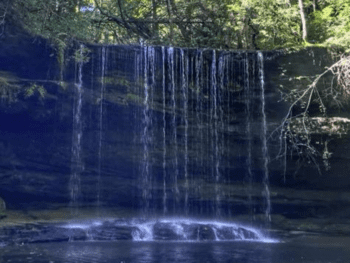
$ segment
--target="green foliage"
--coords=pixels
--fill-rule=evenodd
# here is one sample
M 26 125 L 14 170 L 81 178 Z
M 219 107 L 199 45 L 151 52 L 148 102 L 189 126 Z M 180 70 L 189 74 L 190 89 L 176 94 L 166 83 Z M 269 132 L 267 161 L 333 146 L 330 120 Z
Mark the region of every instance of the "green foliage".
M 92 51 L 87 48 L 82 46 L 81 48 L 77 49 L 74 53 L 74 59 L 76 63 L 85 63 L 89 62 L 90 58 L 89 55 L 91 52 Z
M 130 87 L 130 82 L 124 77 L 117 76 L 115 77 L 105 77 L 104 76 L 103 81 L 105 84 L 114 85 L 119 85 L 127 87 Z M 102 78 L 100 80 L 102 83 Z
M 43 99 L 44 99 L 47 93 L 46 89 L 41 85 L 37 85 L 36 83 L 33 83 L 31 86 L 26 88 L 25 95 L 27 98 L 33 96 L 36 92 L 42 100 Z
M 57 60 L 60 66 L 61 71 L 61 75 L 62 73 L 64 68 L 65 62 L 65 51 L 67 47 L 66 33 L 59 33 L 53 40 L 53 41 L 57 51 Z
M 14 76 L 6 72 L 0 71 L 0 97 L 1 101 L 5 101 L 9 103 L 15 102 L 17 99 L 17 95 L 19 94 L 21 87 L 16 83 L 18 79 Z
M 315 11 L 310 17 L 311 19 L 310 24 L 311 40 L 314 42 L 323 43 L 329 46 L 334 45 L 349 48 L 350 44 L 350 5 L 349 1 L 342 0 L 334 1 L 330 1 L 326 0 L 323 4 L 320 9 Z
M 140 97 L 140 96 L 130 93 L 129 92 L 126 96 L 126 98 L 128 101 L 132 101 L 136 103 L 141 103 L 143 102 L 143 98 Z
M 296 0 L 203 0 L 199 1 L 171 0 L 162 1 L 158 0 L 52 0 L 43 1 L 38 0 L 13 0 L 12 7 L 17 17 L 30 32 L 51 39 L 56 46 L 60 65 L 64 65 L 66 48 L 73 38 L 83 42 L 97 43 L 126 44 L 144 42 L 148 44 L 159 45 L 171 45 L 191 47 L 206 47 L 226 49 L 269 49 L 299 47 L 303 47 L 300 9 Z M 329 46 L 335 45 L 349 49 L 350 43 L 350 2 L 346 0 L 303 0 L 304 12 L 306 17 L 308 34 L 308 41 L 314 44 L 321 44 Z
M 63 81 L 59 81 L 58 84 L 63 90 L 66 90 L 68 86 L 68 83 Z
M 22 22 L 23 25 L 31 32 L 35 34 L 40 35 L 53 40 L 58 38 L 62 40 L 61 36 L 64 35 L 68 38 L 74 38 L 80 40 L 85 40 L 93 38 L 95 33 L 90 26 L 93 16 L 92 12 L 81 12 L 79 8 L 91 4 L 91 1 L 81 0 L 48 0 L 44 1 L 38 0 L 28 0 L 24 1 L 18 0 L 13 0 L 12 7 L 17 11 L 17 15 Z
M 300 16 L 299 11 L 297 5 L 293 5 L 290 7 L 286 6 L 282 1 L 278 1 L 262 0 L 259 5 L 255 7 L 257 15 L 253 20 L 254 23 L 259 26 L 259 31 L 258 44 L 261 49 L 267 49 L 282 48 L 287 47 L 296 46 L 300 45 L 301 41 Z

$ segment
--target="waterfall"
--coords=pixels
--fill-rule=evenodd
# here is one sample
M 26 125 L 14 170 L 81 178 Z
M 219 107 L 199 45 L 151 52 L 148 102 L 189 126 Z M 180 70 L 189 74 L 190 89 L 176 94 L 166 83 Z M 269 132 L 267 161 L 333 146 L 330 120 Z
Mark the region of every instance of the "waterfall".
M 116 47 L 100 47 L 98 58 L 100 84 L 97 91 L 99 102 L 96 108 L 96 150 L 98 170 L 94 179 L 97 184 L 96 196 L 88 200 L 96 200 L 99 207 L 102 197 L 106 205 L 111 195 L 107 192 L 109 179 L 116 184 L 120 175 L 126 190 L 112 194 L 122 197 L 116 203 L 128 206 L 131 202 L 134 210 L 138 208 L 144 218 L 161 214 L 164 216 L 211 217 L 224 220 L 248 214 L 253 217 L 255 213 L 265 214 L 266 220 L 270 220 L 271 205 L 269 187 L 268 119 L 265 101 L 264 58 L 262 53 L 184 49 L 169 47 L 128 47 L 121 51 Z M 80 175 L 83 169 L 81 154 L 82 123 L 81 118 L 83 63 L 77 63 L 76 94 L 74 108 L 74 121 L 72 155 L 71 193 L 72 203 L 76 203 L 80 194 Z M 118 161 L 119 165 L 109 163 L 112 158 L 123 158 L 124 163 Z M 119 150 L 117 145 L 107 145 L 105 141 L 123 143 Z M 102 180 L 108 166 L 112 174 Z M 133 202 L 124 201 L 129 195 Z M 113 120 L 113 114 L 118 115 L 118 119 Z M 259 187 L 263 188 L 263 194 L 259 191 Z M 104 182 L 103 191 L 100 183 Z M 115 97 L 119 102 L 113 103 Z M 135 119 L 128 123 L 130 117 Z
M 79 205 L 79 200 L 81 193 L 81 181 L 80 176 L 83 171 L 84 167 L 81 156 L 82 152 L 81 145 L 81 141 L 83 132 L 82 127 L 82 106 L 83 84 L 83 74 L 82 70 L 84 61 L 80 60 L 76 62 L 76 67 L 78 68 L 77 77 L 78 78 L 75 82 L 75 95 L 73 109 L 73 120 L 72 143 L 71 171 L 69 187 L 71 202 L 71 206 L 75 207 Z M 84 46 L 81 44 L 80 51 L 80 56 L 83 57 L 83 50 Z
M 265 216 L 267 222 L 271 221 L 270 213 L 271 209 L 270 195 L 269 188 L 269 174 L 268 165 L 269 159 L 267 144 L 267 127 L 265 107 L 265 96 L 264 69 L 264 60 L 262 52 L 258 52 L 258 58 L 259 74 L 261 93 L 261 98 L 262 104 L 261 108 L 262 118 L 262 153 L 264 165 L 263 167 L 264 171 L 264 176 L 263 180 L 264 188 L 264 194 L 266 203 L 265 208 Z

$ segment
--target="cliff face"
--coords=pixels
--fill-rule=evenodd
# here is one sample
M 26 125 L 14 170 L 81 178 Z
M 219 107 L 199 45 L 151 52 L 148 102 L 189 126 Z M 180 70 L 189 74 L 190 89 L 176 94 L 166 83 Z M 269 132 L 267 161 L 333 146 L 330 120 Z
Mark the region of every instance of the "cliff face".
M 286 158 L 275 158 L 283 147 L 278 133 L 272 133 L 277 129 L 291 104 L 281 99 L 281 91 L 303 88 L 305 77 L 318 74 L 332 62 L 326 51 L 321 49 L 310 49 L 290 54 L 278 52 L 264 52 L 262 64 L 256 52 L 220 52 L 176 49 L 117 46 L 110 47 L 73 45 L 65 54 L 67 63 L 61 72 L 55 49 L 44 40 L 17 33 L 13 35 L 8 34 L 0 40 L 0 196 L 5 200 L 8 209 L 42 209 L 66 206 L 72 202 L 72 192 L 76 191 L 78 206 L 100 205 L 104 207 L 124 207 L 140 211 L 145 205 L 156 211 L 169 207 L 183 214 L 188 206 L 194 214 L 212 214 L 211 207 L 202 213 L 201 208 L 218 206 L 232 216 L 246 215 L 250 207 L 255 207 L 256 214 L 264 214 L 262 204 L 264 200 L 262 183 L 267 172 L 269 176 L 272 213 L 278 223 L 288 225 L 287 219 L 330 218 L 341 221 L 350 214 L 348 163 L 350 147 L 346 125 L 341 132 L 323 132 L 316 129 L 310 138 L 321 154 L 315 156 L 315 163 L 301 163 L 302 157 L 293 152 Z M 333 111 L 332 116 L 341 116 L 347 124 L 348 113 Z M 332 158 L 323 158 L 325 150 Z M 269 150 L 264 153 L 264 142 Z

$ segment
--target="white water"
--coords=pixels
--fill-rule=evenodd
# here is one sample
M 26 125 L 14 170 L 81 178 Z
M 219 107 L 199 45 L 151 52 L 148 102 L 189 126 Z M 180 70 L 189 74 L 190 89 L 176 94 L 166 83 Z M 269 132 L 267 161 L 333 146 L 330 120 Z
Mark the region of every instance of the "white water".
M 71 229 L 81 229 L 88 233 L 90 240 L 94 240 L 94 234 L 96 229 L 102 229 L 98 232 L 113 236 L 113 229 L 117 229 L 119 227 L 123 227 L 124 231 L 131 230 L 131 236 L 133 241 L 162 241 L 201 242 L 210 240 L 213 241 L 238 241 L 270 243 L 278 242 L 278 240 L 266 237 L 259 229 L 241 224 L 229 222 L 212 220 L 200 220 L 185 218 L 166 218 L 162 219 L 145 221 L 136 219 L 126 220 L 118 220 L 110 219 L 106 221 L 97 220 L 95 221 L 90 221 L 74 222 L 61 226 L 62 228 Z

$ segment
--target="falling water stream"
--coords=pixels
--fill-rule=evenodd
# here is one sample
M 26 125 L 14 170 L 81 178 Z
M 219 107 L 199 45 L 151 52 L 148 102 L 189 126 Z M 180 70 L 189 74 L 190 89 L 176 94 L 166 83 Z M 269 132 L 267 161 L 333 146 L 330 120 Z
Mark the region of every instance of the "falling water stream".
M 168 63 L 169 85 L 171 93 L 171 98 L 172 120 L 172 138 L 171 142 L 172 148 L 173 170 L 173 184 L 174 186 L 172 190 L 173 195 L 174 207 L 173 211 L 176 213 L 177 211 L 179 200 L 179 196 L 178 177 L 179 173 L 178 160 L 178 155 L 177 132 L 177 127 L 176 110 L 177 108 L 175 91 L 176 93 L 175 78 L 175 62 L 176 57 L 174 51 L 174 50 L 171 46 L 168 50 Z
M 151 132 L 152 118 L 152 112 L 150 108 L 152 104 L 152 97 L 153 89 L 155 78 L 155 71 L 154 66 L 155 55 L 154 48 L 146 46 L 143 48 L 144 54 L 144 95 L 143 124 L 143 128 L 141 138 L 143 146 L 142 176 L 142 192 L 143 202 L 144 214 L 148 214 L 150 211 L 150 204 L 152 196 L 151 187 L 152 189 L 152 179 L 150 157 L 150 148 L 152 144 L 152 136 Z
M 102 47 L 101 54 L 101 79 L 100 96 L 99 101 L 100 99 L 99 112 L 99 126 L 98 147 L 98 168 L 97 189 L 97 208 L 99 208 L 101 204 L 100 205 L 101 199 L 101 175 L 102 157 L 102 153 L 103 121 L 103 104 L 105 88 L 105 80 L 104 80 L 106 72 L 107 60 L 107 54 L 106 47 Z
M 77 80 L 75 86 L 75 93 L 73 113 L 73 121 L 72 144 L 72 148 L 70 185 L 69 185 L 71 201 L 71 206 L 76 207 L 79 205 L 79 200 L 81 192 L 81 180 L 80 176 L 84 168 L 81 153 L 81 143 L 83 131 L 82 122 L 82 106 L 83 84 L 82 80 L 83 76 L 82 68 L 83 70 L 83 61 L 81 60 L 76 62 L 77 72 Z M 80 51 L 80 57 L 84 56 L 83 55 L 83 50 L 84 46 L 81 44 Z
M 163 161 L 162 165 L 163 171 L 163 214 L 167 214 L 167 204 L 166 206 L 167 198 L 167 171 L 166 173 L 167 166 L 167 162 L 166 158 L 167 154 L 166 135 L 167 122 L 166 121 L 166 86 L 165 77 L 163 77 L 162 80 L 162 89 L 163 109 Z M 165 47 L 162 47 L 162 75 L 165 76 L 165 55 L 166 55 L 165 51 Z
M 188 208 L 189 185 L 188 164 L 188 85 L 188 79 L 185 77 L 188 76 L 188 61 L 187 57 L 184 56 L 184 50 L 181 50 L 181 57 L 180 55 L 181 63 L 181 70 L 182 74 L 181 79 L 181 86 L 183 105 L 183 111 L 184 133 L 184 170 L 185 186 L 184 184 L 185 192 L 185 196 L 184 209 L 186 216 L 189 213 Z
M 248 141 L 247 154 L 246 165 L 247 163 L 246 181 L 247 185 L 246 189 L 248 197 L 248 206 L 249 214 L 250 214 L 252 218 L 254 215 L 253 210 L 251 190 L 252 190 L 253 175 L 252 168 L 252 132 L 251 121 L 252 117 L 251 114 L 251 109 L 252 105 L 251 104 L 252 88 L 250 85 L 249 64 L 248 53 L 246 53 L 244 62 L 245 70 L 244 88 L 245 88 L 246 110 L 246 129 Z
M 263 165 L 264 171 L 264 176 L 263 181 L 264 187 L 265 203 L 266 201 L 265 212 L 265 217 L 267 222 L 271 221 L 271 215 L 270 217 L 271 207 L 270 197 L 269 184 L 269 172 L 268 165 L 269 159 L 267 143 L 267 125 L 265 107 L 265 96 L 264 69 L 264 60 L 262 52 L 258 52 L 258 59 L 259 73 L 261 92 L 261 99 L 262 127 L 262 144 L 263 142 L 262 150 L 264 166 Z

